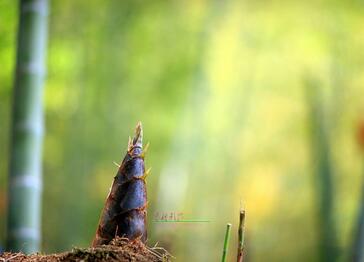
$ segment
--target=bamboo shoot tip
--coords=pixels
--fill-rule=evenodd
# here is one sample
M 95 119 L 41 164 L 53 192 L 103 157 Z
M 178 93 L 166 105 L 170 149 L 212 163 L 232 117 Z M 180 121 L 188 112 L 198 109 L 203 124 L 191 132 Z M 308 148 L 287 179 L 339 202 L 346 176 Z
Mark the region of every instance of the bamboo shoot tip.
M 142 125 L 141 121 L 139 121 L 136 126 L 134 139 L 133 140 L 133 145 L 137 145 L 141 147 L 142 145 L 143 132 Z

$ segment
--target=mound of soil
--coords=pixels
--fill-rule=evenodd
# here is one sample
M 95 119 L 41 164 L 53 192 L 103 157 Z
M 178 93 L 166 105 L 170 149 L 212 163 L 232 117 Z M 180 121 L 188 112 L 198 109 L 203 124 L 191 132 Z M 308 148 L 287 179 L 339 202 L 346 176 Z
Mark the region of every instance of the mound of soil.
M 12 253 L 6 252 L 0 255 L 0 261 L 15 262 L 28 262 L 32 261 L 43 262 L 53 262 L 70 261 L 74 262 L 83 261 L 85 262 L 90 261 L 102 262 L 107 261 L 126 261 L 136 261 L 144 262 L 149 261 L 153 262 L 160 261 L 162 262 L 169 261 L 171 257 L 168 252 L 161 248 L 151 248 L 146 246 L 139 240 L 130 241 L 124 238 L 115 238 L 110 244 L 92 248 L 75 248 L 71 251 L 57 254 L 44 255 L 40 254 L 36 254 L 26 255 L 22 253 Z

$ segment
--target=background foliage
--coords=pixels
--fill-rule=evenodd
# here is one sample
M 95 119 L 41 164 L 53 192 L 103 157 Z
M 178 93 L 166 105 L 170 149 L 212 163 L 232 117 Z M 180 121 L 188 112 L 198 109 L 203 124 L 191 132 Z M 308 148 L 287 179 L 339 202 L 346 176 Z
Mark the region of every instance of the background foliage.
M 333 171 L 333 209 L 339 248 L 339 260 L 348 258 L 357 213 L 362 175 L 361 153 L 355 139 L 355 132 L 363 112 L 364 78 L 364 6 L 362 1 L 176 1 L 134 1 L 69 0 L 51 2 L 49 34 L 48 73 L 45 93 L 46 127 L 44 150 L 43 252 L 54 252 L 89 245 L 94 234 L 101 209 L 116 169 L 113 161 L 120 162 L 127 145 L 127 139 L 139 119 L 143 122 L 146 140 L 151 143 L 146 165 L 154 167 L 148 180 L 150 244 L 158 241 L 182 261 L 217 261 L 220 257 L 226 222 L 233 223 L 233 232 L 237 232 L 240 198 L 247 210 L 247 255 L 254 261 L 311 261 L 318 260 L 318 239 L 316 180 L 313 170 L 314 157 L 310 134 L 311 120 L 307 98 L 307 78 L 315 79 L 323 112 L 322 121 L 326 124 Z M 17 1 L 0 0 L 0 226 L 1 240 L 5 235 L 5 215 L 11 99 L 15 59 L 15 48 L 18 17 Z M 209 224 L 159 224 L 152 221 L 154 212 L 183 212 L 184 218 L 209 219 Z M 235 256 L 235 243 L 230 253 Z

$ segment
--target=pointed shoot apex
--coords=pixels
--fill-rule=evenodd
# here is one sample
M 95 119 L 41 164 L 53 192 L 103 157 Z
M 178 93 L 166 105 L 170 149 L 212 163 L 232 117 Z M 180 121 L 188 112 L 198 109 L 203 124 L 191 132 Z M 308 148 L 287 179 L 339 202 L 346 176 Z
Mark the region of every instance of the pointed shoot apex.
M 135 133 L 135 135 L 133 139 L 133 146 L 135 146 L 142 147 L 143 131 L 142 127 L 142 123 L 139 121 L 136 126 Z

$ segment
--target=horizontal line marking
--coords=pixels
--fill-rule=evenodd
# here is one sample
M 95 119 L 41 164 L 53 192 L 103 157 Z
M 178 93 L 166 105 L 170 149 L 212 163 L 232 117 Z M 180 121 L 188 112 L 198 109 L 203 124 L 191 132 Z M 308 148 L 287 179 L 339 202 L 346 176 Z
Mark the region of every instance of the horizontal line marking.
M 29 238 L 37 240 L 41 239 L 40 238 L 40 230 L 38 229 L 27 227 L 19 227 L 21 228 L 11 230 L 8 235 L 12 238 Z
M 38 15 L 47 16 L 48 14 L 48 5 L 47 0 L 37 0 L 35 1 L 23 4 L 21 10 L 22 13 L 33 12 L 40 14 Z
M 153 222 L 158 222 L 175 223 L 208 223 L 212 221 L 209 220 L 153 220 Z
M 37 75 L 44 76 L 45 76 L 46 71 L 45 70 L 44 62 L 42 61 L 31 61 L 29 62 L 23 62 L 18 65 L 18 69 L 20 73 L 39 74 Z
M 39 176 L 29 175 L 20 175 L 12 177 L 11 176 L 10 185 L 12 187 L 32 187 L 38 189 L 42 189 L 42 182 L 40 177 Z

